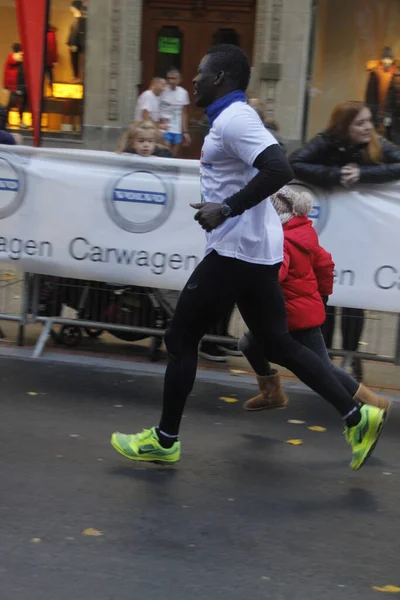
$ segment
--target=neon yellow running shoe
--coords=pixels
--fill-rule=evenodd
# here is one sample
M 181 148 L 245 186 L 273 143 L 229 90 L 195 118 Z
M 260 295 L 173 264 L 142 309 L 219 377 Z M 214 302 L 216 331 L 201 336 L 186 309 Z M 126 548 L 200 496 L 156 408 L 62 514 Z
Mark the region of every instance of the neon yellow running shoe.
M 362 467 L 371 455 L 379 439 L 387 415 L 386 411 L 377 408 L 373 406 L 363 405 L 360 409 L 361 415 L 361 419 L 358 425 L 350 428 L 346 426 L 344 432 L 346 440 L 352 448 L 353 459 L 350 465 L 352 470 L 357 471 Z
M 128 459 L 136 461 L 153 462 L 175 463 L 179 461 L 181 452 L 181 445 L 180 441 L 176 441 L 171 448 L 165 448 L 160 444 L 155 427 L 149 430 L 145 429 L 141 433 L 135 434 L 124 434 L 117 432 L 112 434 L 111 443 L 115 450 Z

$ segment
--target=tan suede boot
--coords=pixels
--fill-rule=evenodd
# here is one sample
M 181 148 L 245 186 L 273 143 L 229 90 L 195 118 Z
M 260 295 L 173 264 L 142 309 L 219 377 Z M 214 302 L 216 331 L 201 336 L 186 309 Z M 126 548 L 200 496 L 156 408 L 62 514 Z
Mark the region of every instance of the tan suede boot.
M 391 401 L 383 396 L 379 396 L 367 387 L 365 385 L 361 384 L 359 388 L 354 397 L 354 400 L 363 402 L 365 404 L 377 407 L 384 410 L 388 410 L 391 405 Z
M 288 399 L 282 388 L 281 384 L 280 377 L 277 371 L 273 371 L 270 376 L 257 376 L 258 385 L 261 393 L 244 403 L 243 408 L 248 411 L 257 411 L 271 409 L 285 408 L 288 403 Z

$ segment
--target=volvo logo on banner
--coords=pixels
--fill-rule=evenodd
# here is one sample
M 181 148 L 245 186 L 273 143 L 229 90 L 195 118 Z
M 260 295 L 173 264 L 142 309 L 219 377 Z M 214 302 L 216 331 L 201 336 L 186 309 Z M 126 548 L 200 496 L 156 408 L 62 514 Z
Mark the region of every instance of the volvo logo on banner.
M 317 233 L 321 234 L 326 225 L 329 214 L 329 209 L 328 194 L 325 190 L 318 188 L 318 189 L 306 183 L 298 181 L 295 181 L 289 185 L 299 193 L 304 192 L 308 192 L 311 196 L 313 200 L 313 207 L 308 216 L 312 221 Z
M 24 177 L 22 171 L 11 163 L 9 154 L 0 154 L 0 220 L 8 217 L 18 210 L 22 203 L 24 195 Z
M 154 172 L 142 170 L 135 170 L 124 175 L 118 179 L 107 194 L 106 201 L 107 212 L 116 225 L 122 229 L 134 233 L 147 233 L 160 227 L 168 218 L 173 208 L 174 202 L 174 187 L 170 178 Z

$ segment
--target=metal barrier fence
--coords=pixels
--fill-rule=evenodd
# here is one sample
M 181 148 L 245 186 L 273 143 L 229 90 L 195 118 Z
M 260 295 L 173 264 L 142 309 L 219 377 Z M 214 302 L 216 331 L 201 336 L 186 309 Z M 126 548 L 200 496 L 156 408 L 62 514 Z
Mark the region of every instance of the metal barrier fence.
M 0 270 L 0 320 L 15 322 L 19 323 L 18 338 L 18 344 L 21 346 L 23 342 L 24 328 L 28 320 L 28 287 L 29 275 L 22 273 L 17 270 L 6 269 L 8 270 Z M 0 326 L 0 340 L 5 336 Z
M 32 355 L 39 358 L 50 335 L 56 343 L 72 347 L 79 346 L 84 335 L 97 339 L 106 331 L 119 340 L 134 342 L 150 337 L 149 358 L 157 361 L 166 328 L 173 315 L 179 293 L 132 286 L 118 286 L 113 284 L 39 275 L 32 275 L 9 270 L 0 272 L 0 320 L 13 321 L 19 324 L 18 343 L 23 344 L 25 325 L 41 322 L 43 326 Z M 337 313 L 333 347 L 330 355 L 344 357 L 344 367 L 350 368 L 354 359 L 371 360 L 400 364 L 400 315 L 365 311 L 363 333 L 358 351 L 340 348 L 340 327 L 345 309 L 339 309 Z M 205 335 L 205 340 L 217 343 L 232 343 L 232 338 L 239 338 L 246 329 L 238 311 L 234 310 L 228 331 L 223 335 Z

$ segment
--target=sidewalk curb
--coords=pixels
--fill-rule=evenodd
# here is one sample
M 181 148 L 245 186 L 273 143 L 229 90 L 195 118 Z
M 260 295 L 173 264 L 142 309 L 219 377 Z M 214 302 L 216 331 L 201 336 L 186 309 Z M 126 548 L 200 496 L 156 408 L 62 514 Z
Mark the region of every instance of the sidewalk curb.
M 142 376 L 155 377 L 164 377 L 166 366 L 154 363 L 150 363 L 120 360 L 107 359 L 98 357 L 91 357 L 79 355 L 79 361 L 72 355 L 53 353 L 48 352 L 39 359 L 32 358 L 32 350 L 20 348 L 10 348 L 5 349 L 0 347 L 0 358 L 9 359 L 18 359 L 24 361 L 57 364 L 63 364 L 75 366 L 81 368 L 101 369 L 103 371 L 115 371 L 126 374 L 134 374 Z M 207 383 L 213 383 L 217 385 L 231 386 L 240 389 L 257 388 L 256 380 L 254 376 L 242 375 L 238 376 L 223 372 L 217 371 L 199 369 L 197 373 L 197 380 Z M 294 382 L 284 379 L 284 386 L 286 390 L 301 394 L 302 393 L 317 395 L 305 385 L 299 382 Z M 395 401 L 400 403 L 400 395 L 393 393 L 385 393 L 386 396 Z

